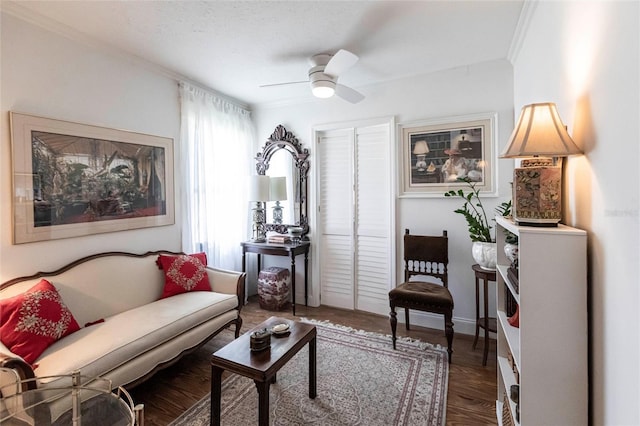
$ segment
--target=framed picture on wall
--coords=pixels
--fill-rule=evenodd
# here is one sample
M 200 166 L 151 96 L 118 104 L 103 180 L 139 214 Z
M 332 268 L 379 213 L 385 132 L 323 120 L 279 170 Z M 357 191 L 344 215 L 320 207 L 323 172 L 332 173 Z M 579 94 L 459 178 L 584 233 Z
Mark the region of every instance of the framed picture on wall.
M 169 138 L 64 121 L 10 111 L 13 176 L 13 243 L 17 244 L 157 226 L 174 224 L 173 139 Z
M 401 172 L 399 193 L 401 197 L 442 197 L 445 192 L 454 189 L 463 188 L 468 185 L 458 179 L 467 178 L 475 183 L 482 196 L 497 196 L 495 159 L 496 151 L 497 117 L 496 113 L 484 113 L 472 115 L 425 120 L 398 124 L 398 140 L 402 140 L 399 169 Z

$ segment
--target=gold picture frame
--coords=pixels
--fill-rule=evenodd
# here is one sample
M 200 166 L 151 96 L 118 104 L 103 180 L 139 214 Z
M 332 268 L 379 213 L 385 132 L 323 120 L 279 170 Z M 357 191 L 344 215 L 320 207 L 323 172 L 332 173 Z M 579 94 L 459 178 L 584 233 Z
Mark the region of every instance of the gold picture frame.
M 173 164 L 173 139 L 169 138 L 66 121 L 15 112 L 10 112 L 13 175 L 13 243 L 17 244 L 175 224 Z

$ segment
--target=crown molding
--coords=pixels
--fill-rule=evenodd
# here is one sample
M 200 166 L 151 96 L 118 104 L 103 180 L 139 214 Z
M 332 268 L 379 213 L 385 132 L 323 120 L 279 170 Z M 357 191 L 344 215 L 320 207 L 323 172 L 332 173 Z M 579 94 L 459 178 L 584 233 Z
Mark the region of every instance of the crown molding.
M 520 14 L 507 56 L 507 58 L 512 65 L 515 63 L 520 52 L 529 28 L 530 22 L 537 6 L 540 0 L 524 0 Z

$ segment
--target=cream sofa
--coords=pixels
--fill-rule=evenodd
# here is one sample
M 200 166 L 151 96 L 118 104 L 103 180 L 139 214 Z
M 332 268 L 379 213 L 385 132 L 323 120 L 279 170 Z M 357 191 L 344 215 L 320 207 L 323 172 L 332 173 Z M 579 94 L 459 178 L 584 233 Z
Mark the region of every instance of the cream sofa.
M 0 285 L 0 299 L 8 298 L 28 290 L 43 278 L 54 285 L 81 328 L 52 344 L 34 362 L 35 370 L 0 342 L 0 367 L 14 368 L 23 379 L 69 374 L 77 370 L 85 377 L 102 377 L 111 380 L 113 388 L 120 386 L 132 387 L 148 378 L 158 370 L 174 363 L 182 356 L 197 349 L 225 328 L 235 324 L 235 334 L 238 338 L 242 321 L 240 314 L 244 293 L 245 273 L 206 268 L 212 291 L 189 292 L 161 299 L 165 278 L 164 273 L 156 263 L 159 254 L 178 255 L 167 251 L 157 251 L 139 255 L 120 252 L 111 252 L 88 256 L 51 273 L 41 273 L 8 281 Z M 38 379 L 38 387 L 47 386 L 49 379 Z

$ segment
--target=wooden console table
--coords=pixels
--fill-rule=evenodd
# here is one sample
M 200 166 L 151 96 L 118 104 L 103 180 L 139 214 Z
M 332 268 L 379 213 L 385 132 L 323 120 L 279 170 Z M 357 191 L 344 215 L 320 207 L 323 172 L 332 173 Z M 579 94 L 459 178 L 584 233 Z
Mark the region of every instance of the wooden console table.
M 302 241 L 298 243 L 277 244 L 271 243 L 260 243 L 249 241 L 241 242 L 242 248 L 242 272 L 246 272 L 246 252 L 258 253 L 258 275 L 261 269 L 261 259 L 260 255 L 265 255 L 286 256 L 290 257 L 291 272 L 292 304 L 293 314 L 295 317 L 295 297 L 296 293 L 295 276 L 295 257 L 304 253 L 304 285 L 305 293 L 304 298 L 306 307 L 308 302 L 308 280 L 307 276 L 308 266 L 308 257 L 310 246 L 310 241 Z

